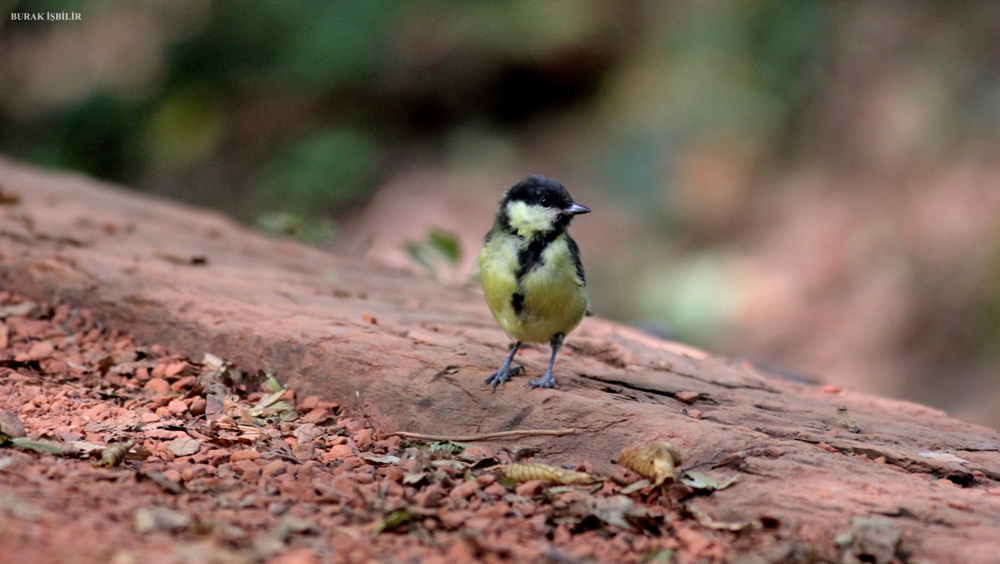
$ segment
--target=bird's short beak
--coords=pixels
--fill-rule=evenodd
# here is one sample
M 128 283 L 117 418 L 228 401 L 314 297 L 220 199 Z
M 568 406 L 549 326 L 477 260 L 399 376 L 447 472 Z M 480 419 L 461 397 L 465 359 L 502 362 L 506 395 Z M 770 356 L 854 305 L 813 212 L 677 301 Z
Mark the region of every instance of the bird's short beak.
M 564 215 L 575 215 L 589 213 L 591 210 L 587 207 L 577 203 L 573 202 L 569 207 L 563 210 Z

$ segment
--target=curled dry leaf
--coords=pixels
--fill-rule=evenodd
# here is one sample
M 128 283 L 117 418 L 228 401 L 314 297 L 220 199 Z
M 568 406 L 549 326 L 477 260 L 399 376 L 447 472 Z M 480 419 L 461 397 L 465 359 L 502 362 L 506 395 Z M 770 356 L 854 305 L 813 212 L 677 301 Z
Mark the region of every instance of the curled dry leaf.
M 210 353 L 205 353 L 202 362 L 202 368 L 198 376 L 198 383 L 206 390 L 207 394 L 213 395 L 219 398 L 226 396 L 227 388 L 235 388 L 242 384 L 243 379 L 241 371 L 235 369 L 234 364 Z
M 125 458 L 129 451 L 135 443 L 133 439 L 126 442 L 110 446 L 101 451 L 101 459 L 93 464 L 98 467 L 111 468 L 118 466 Z
M 542 464 L 524 463 L 514 463 L 504 467 L 504 476 L 515 482 L 525 482 L 533 480 L 542 480 L 553 484 L 566 485 L 593 484 L 598 478 L 591 473 L 579 472 Z
M 66 440 L 64 444 L 68 447 L 67 452 L 77 456 L 85 457 L 89 457 L 94 454 L 99 455 L 107 448 L 107 445 L 102 445 L 86 441 Z
M 624 488 L 620 493 L 623 495 L 628 495 L 635 492 L 639 491 L 650 486 L 651 486 L 651 481 L 646 478 L 639 480 Z
M 436 441 L 427 444 L 427 448 L 433 457 L 449 457 L 457 455 L 463 452 L 468 445 L 448 440 L 443 441 Z
M 257 418 L 278 415 L 282 421 L 290 421 L 298 418 L 298 414 L 291 402 L 287 400 L 282 399 L 287 391 L 273 375 L 268 374 L 267 380 L 261 385 L 262 391 L 268 392 L 247 412 L 252 416 Z
M 10 438 L 22 438 L 26 436 L 25 430 L 17 415 L 12 412 L 5 410 L 0 410 L 0 435 L 4 435 Z M 0 439 L 0 443 L 4 442 Z
M 432 475 L 428 472 L 419 472 L 405 475 L 402 481 L 403 485 L 414 485 L 418 484 Z
M 709 529 L 730 531 L 734 532 L 742 530 L 751 524 L 750 522 L 729 522 L 717 521 L 703 511 L 693 506 L 687 506 L 686 509 L 697 520 L 699 524 Z
M 838 406 L 838 412 L 842 426 L 852 433 L 861 433 L 861 429 L 850 415 L 846 406 Z
M 682 463 L 681 453 L 669 443 L 663 441 L 646 446 L 631 446 L 623 448 L 619 456 L 619 463 L 623 466 L 644 477 L 652 480 L 654 486 L 658 486 L 664 483 L 673 481 L 676 466 Z
M 732 485 L 737 482 L 739 476 L 734 476 L 721 483 L 717 483 L 714 479 L 704 473 L 693 471 L 687 471 L 681 477 L 679 481 L 695 490 L 709 491 L 722 490 Z
M 246 419 L 247 420 L 252 419 L 252 417 L 247 411 L 239 402 L 239 397 L 235 395 L 226 395 L 223 399 L 223 415 L 232 420 Z

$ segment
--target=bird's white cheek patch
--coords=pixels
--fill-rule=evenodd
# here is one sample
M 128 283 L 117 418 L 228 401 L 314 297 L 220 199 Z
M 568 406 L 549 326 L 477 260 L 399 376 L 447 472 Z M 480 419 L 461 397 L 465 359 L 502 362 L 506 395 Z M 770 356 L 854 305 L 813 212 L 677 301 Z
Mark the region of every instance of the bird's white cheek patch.
M 536 233 L 550 230 L 557 218 L 558 210 L 539 206 L 532 206 L 522 202 L 510 202 L 507 206 L 507 213 L 510 225 L 517 232 L 519 236 L 527 238 Z

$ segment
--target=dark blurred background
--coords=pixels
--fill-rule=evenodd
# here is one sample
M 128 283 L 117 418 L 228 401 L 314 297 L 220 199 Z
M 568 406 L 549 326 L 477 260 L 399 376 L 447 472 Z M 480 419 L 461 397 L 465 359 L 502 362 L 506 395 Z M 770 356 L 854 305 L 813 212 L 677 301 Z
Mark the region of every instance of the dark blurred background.
M 653 1 L 540 0 L 164 1 L 0 1 L 0 152 L 40 166 L 79 171 L 147 192 L 221 210 L 245 223 L 459 284 L 468 282 L 469 270 L 502 190 L 531 172 L 557 177 L 595 213 L 577 219 L 572 230 L 582 249 L 596 313 L 719 352 L 840 385 L 932 404 L 964 419 L 1000 426 L 1000 116 L 1000 2 L 740 0 Z M 8 12 L 78 11 L 80 22 L 11 21 Z

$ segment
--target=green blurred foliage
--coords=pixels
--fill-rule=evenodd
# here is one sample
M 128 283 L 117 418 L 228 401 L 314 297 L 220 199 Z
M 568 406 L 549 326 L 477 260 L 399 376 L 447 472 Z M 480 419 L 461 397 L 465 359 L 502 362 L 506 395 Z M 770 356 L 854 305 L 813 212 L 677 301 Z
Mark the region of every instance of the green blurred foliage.
M 262 166 L 251 197 L 257 209 L 288 211 L 310 216 L 318 210 L 345 208 L 362 199 L 376 172 L 378 147 L 369 134 L 362 130 L 347 128 L 338 128 L 298 140 Z
M 583 2 L 511 0 L 500 2 L 457 2 L 438 0 L 259 1 L 250 6 L 232 0 L 121 4 L 109 1 L 27 0 L 3 4 L 9 12 L 79 11 L 80 23 L 3 22 L 0 47 L 21 57 L 3 61 L 10 88 L 0 98 L 0 151 L 44 166 L 75 169 L 163 194 L 218 206 L 245 220 L 281 212 L 326 217 L 342 215 L 366 198 L 392 171 L 390 157 L 438 145 L 466 125 L 529 119 L 536 108 L 563 104 L 585 81 L 590 89 L 600 70 L 583 69 L 584 80 L 574 77 L 554 85 L 536 63 L 562 51 L 585 48 L 606 29 L 605 14 L 616 11 L 595 0 Z M 52 56 L 60 43 L 88 46 L 62 57 Z M 525 90 L 522 78 L 545 87 Z
M 221 83 L 234 91 L 245 86 L 319 92 L 347 84 L 363 82 L 370 79 L 375 68 L 384 58 L 387 24 L 399 7 L 400 2 L 391 0 L 339 1 L 334 2 L 270 0 L 257 1 L 251 6 L 232 0 L 213 3 L 211 18 L 203 32 L 193 38 L 171 45 L 171 74 L 181 79 Z
M 442 35 L 441 39 L 473 51 L 479 50 L 491 53 L 499 59 L 528 59 L 547 56 L 555 51 L 586 42 L 601 25 L 601 20 L 609 11 L 601 0 L 514 0 L 492 1 L 418 0 L 402 4 L 398 21 L 405 29 L 426 28 Z
M 189 87 L 175 93 L 167 95 L 151 110 L 145 135 L 146 144 L 151 166 L 166 170 L 190 168 L 214 151 L 221 140 L 224 125 L 222 112 L 216 97 L 203 89 Z
M 622 184 L 641 209 L 652 210 L 655 217 L 672 224 L 683 220 L 683 209 L 674 204 L 669 193 L 662 207 L 648 207 L 648 202 L 660 200 L 665 185 L 669 191 L 677 176 L 677 159 L 683 158 L 685 148 L 703 143 L 731 143 L 762 155 L 769 154 L 794 141 L 796 119 L 817 92 L 830 43 L 833 20 L 828 3 L 779 0 L 756 2 L 684 2 L 651 23 L 647 32 L 653 46 L 625 68 L 625 80 L 619 80 L 607 110 L 614 113 L 604 160 L 607 165 L 606 177 Z
M 300 241 L 318 246 L 330 246 L 336 241 L 337 227 L 331 218 L 315 217 L 309 217 L 290 212 L 266 212 L 258 216 L 256 224 L 260 228 L 271 233 L 296 239 Z
M 668 262 L 652 266 L 645 273 L 640 282 L 632 316 L 645 327 L 662 329 L 674 338 L 688 342 L 709 342 L 720 337 L 728 328 L 728 324 L 742 305 L 740 280 L 730 266 L 731 257 L 717 250 L 708 250 L 704 252 L 682 257 L 674 257 Z
M 456 235 L 436 227 L 429 229 L 425 242 L 410 242 L 406 247 L 407 254 L 412 261 L 426 271 L 431 276 L 437 279 L 439 270 L 443 267 L 454 269 L 459 265 L 462 257 L 461 245 Z
M 926 1 L 869 4 L 808 0 L 681 0 L 673 2 L 608 2 L 597 0 L 297 0 L 146 2 L 99 0 L 0 0 L 0 12 L 80 11 L 81 22 L 22 22 L 0 19 L 0 152 L 48 167 L 74 169 L 149 191 L 218 207 L 248 223 L 318 244 L 330 244 L 338 233 L 337 222 L 358 210 L 381 184 L 403 168 L 458 162 L 472 169 L 498 154 L 519 162 L 566 161 L 641 225 L 642 238 L 601 270 L 587 267 L 593 293 L 608 290 L 600 313 L 668 328 L 670 334 L 705 343 L 722 333 L 745 297 L 734 265 L 734 243 L 750 222 L 747 202 L 773 189 L 760 174 L 807 161 L 825 159 L 839 170 L 875 169 L 891 159 L 842 130 L 893 112 L 900 130 L 887 146 L 920 163 L 968 143 L 1000 141 L 1000 67 L 996 59 L 1000 3 L 942 4 Z M 412 258 L 432 272 L 458 261 L 458 239 L 440 231 L 407 248 Z M 971 318 L 987 346 L 997 342 L 1000 297 L 984 290 Z M 855 85 L 830 82 L 834 72 L 888 94 L 877 111 L 850 99 Z M 985 285 L 997 288 L 995 272 Z
M 132 48 L 126 27 L 131 21 L 151 23 L 146 41 L 154 45 L 154 76 L 144 84 L 121 87 L 94 69 L 91 82 L 54 104 L 10 94 L 0 106 L 0 150 L 46 166 L 70 168 L 164 193 L 219 205 L 247 220 L 268 212 L 335 215 L 363 200 L 391 171 L 392 156 L 411 152 L 414 145 L 434 147 L 473 123 L 501 130 L 554 109 L 574 111 L 582 100 L 595 100 L 602 82 L 612 81 L 611 93 L 597 109 L 613 116 L 604 142 L 598 143 L 607 176 L 646 210 L 676 170 L 668 155 L 678 156 L 686 145 L 702 139 L 740 139 L 766 149 L 814 92 L 831 19 L 827 3 L 784 0 L 640 5 L 571 0 L 474 2 L 430 0 L 259 1 L 250 6 L 230 0 L 124 6 L 106 1 L 31 0 L 9 3 L 9 11 L 77 10 L 84 16 L 75 29 L 8 21 L 7 45 L 44 50 L 45 42 L 61 31 L 104 40 L 110 50 Z M 211 197 L 181 186 L 200 171 L 221 166 L 226 171 Z M 53 62 L 53 68 L 13 74 L 28 82 L 34 73 L 73 73 Z M 126 57 L 109 73 L 139 74 Z

